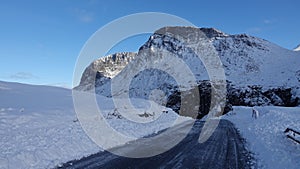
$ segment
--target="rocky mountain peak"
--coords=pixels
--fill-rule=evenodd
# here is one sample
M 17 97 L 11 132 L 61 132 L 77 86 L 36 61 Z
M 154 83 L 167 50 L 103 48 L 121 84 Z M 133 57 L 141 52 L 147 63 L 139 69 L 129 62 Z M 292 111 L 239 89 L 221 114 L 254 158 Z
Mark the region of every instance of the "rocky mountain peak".
M 205 33 L 208 38 L 222 37 L 226 37 L 229 35 L 225 33 L 224 33 L 221 31 L 214 28 L 198 28 L 204 33 Z
M 174 26 L 172 27 L 164 27 L 156 31 L 155 30 L 155 34 L 166 34 L 166 32 L 169 32 L 177 35 L 186 36 L 191 35 L 195 35 L 196 32 L 200 32 L 204 34 L 206 37 L 212 39 L 210 38 L 222 37 L 226 37 L 229 35 L 221 31 L 214 28 L 205 28 L 187 27 L 178 26 Z
M 91 63 L 90 68 L 94 71 L 96 71 L 102 74 L 106 77 L 112 78 L 122 70 L 136 55 L 136 53 L 132 52 L 120 52 L 122 53 L 117 53 L 106 56 L 96 60 L 95 61 Z
M 76 88 L 83 90 L 88 90 L 92 88 L 95 83 L 102 84 L 106 82 L 108 80 L 112 78 L 122 71 L 122 70 L 130 61 L 134 59 L 137 54 L 138 53 L 130 52 L 119 52 L 121 53 L 117 53 L 102 57 L 92 62 L 85 70 L 81 78 L 80 85 Z

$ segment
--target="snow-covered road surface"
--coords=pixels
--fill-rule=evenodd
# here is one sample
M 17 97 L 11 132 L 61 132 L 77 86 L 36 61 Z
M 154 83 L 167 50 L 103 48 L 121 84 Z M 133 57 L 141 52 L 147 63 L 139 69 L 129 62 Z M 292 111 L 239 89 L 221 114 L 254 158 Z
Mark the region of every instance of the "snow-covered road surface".
M 147 168 L 212 168 L 216 169 L 221 168 L 251 168 L 251 154 L 246 150 L 244 142 L 240 136 L 232 123 L 226 120 L 221 120 L 218 127 L 207 141 L 201 144 L 198 141 L 199 135 L 204 123 L 203 121 L 196 121 L 192 129 L 186 137 L 181 142 L 171 149 L 162 154 L 147 158 L 130 158 L 117 156 L 107 151 L 98 153 L 78 160 L 70 161 L 59 168 L 75 169 L 84 168 Z M 172 130 L 176 130 L 177 132 L 184 129 L 188 125 L 184 123 L 172 129 L 164 132 L 155 140 L 144 140 L 136 144 L 136 141 L 131 142 L 124 146 L 116 148 L 119 151 L 131 153 L 137 148 L 142 147 L 146 152 L 155 150 L 172 141 L 172 137 L 176 137 L 176 135 L 172 135 Z M 150 141 L 154 142 L 155 144 L 148 143 Z

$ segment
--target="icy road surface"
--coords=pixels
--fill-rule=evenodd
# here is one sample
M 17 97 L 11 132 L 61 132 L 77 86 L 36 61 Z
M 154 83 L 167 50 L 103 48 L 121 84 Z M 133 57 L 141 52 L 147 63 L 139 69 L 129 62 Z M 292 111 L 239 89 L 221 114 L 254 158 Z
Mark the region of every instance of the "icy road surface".
M 201 129 L 204 125 L 204 121 L 196 121 L 192 129 L 186 137 L 181 142 L 171 149 L 162 154 L 147 158 L 130 158 L 117 156 L 107 151 L 98 153 L 78 160 L 71 161 L 63 165 L 61 168 L 75 169 L 88 168 L 92 169 L 105 168 L 115 168 L 113 169 L 122 168 L 147 168 L 151 169 L 158 168 L 212 168 L 216 169 L 227 168 L 251 168 L 251 154 L 246 150 L 244 141 L 240 136 L 232 123 L 226 120 L 221 120 L 218 127 L 207 141 L 201 144 L 198 141 Z M 156 140 L 151 140 L 156 144 L 151 146 L 150 140 L 144 140 L 137 145 L 133 142 L 115 149 L 121 152 L 132 152 L 138 146 L 142 146 L 145 152 L 153 151 L 157 148 L 160 148 L 172 141 L 172 137 L 176 137 L 176 135 L 172 135 L 172 132 L 176 133 L 186 127 L 186 123 L 181 124 L 181 125 L 162 133 Z

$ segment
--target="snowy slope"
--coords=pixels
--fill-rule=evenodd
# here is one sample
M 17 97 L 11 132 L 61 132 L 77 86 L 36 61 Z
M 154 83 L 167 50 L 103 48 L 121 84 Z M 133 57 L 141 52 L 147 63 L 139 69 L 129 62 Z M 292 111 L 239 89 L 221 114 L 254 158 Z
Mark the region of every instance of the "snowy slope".
M 76 118 L 73 108 L 71 90 L 64 89 L 46 86 L 35 86 L 16 83 L 0 82 L 0 123 L 1 127 L 0 140 L 0 168 L 49 168 L 62 162 L 73 158 L 77 158 L 100 150 L 85 134 L 78 123 L 73 122 Z
M 92 142 L 82 129 L 74 111 L 71 90 L 54 87 L 44 86 L 37 86 L 5 82 L 0 82 L 0 152 L 0 168 L 51 168 L 64 162 L 92 154 L 102 150 L 99 146 Z M 103 111 L 103 120 L 106 120 L 114 129 L 135 139 L 152 134 L 168 127 L 178 118 L 178 115 L 170 110 L 159 117 L 148 115 L 152 118 L 158 119 L 151 123 L 146 123 L 140 124 L 132 122 L 120 117 L 120 115 L 114 112 L 114 106 L 111 99 L 99 96 L 98 98 L 99 104 Z M 140 105 L 139 110 L 144 113 L 143 109 L 148 103 L 142 100 L 132 100 L 138 105 Z M 105 131 L 102 131 L 103 137 L 105 137 Z
M 300 113 L 299 115 L 300 108 L 298 107 L 293 108 L 275 107 L 256 107 L 259 113 L 259 117 L 255 119 L 251 117 L 252 113 L 252 108 L 246 107 L 234 107 L 233 111 L 228 114 L 222 117 L 233 122 L 240 131 L 242 136 L 246 139 L 250 151 L 254 153 L 257 160 L 257 167 L 265 169 L 277 169 L 281 168 L 298 169 L 300 165 L 299 159 L 300 157 L 300 146 L 291 140 L 286 137 L 284 133 L 285 129 L 289 127 L 295 130 L 300 131 Z
M 282 48 L 265 40 L 244 34 L 238 35 L 229 35 L 212 28 L 201 28 L 172 27 L 168 28 L 161 28 L 167 30 L 172 28 L 178 31 L 189 31 L 190 28 L 194 31 L 190 31 L 187 36 L 192 36 L 197 30 L 205 33 L 208 39 L 207 43 L 212 43 L 218 53 L 224 67 L 227 81 L 228 80 L 239 86 L 254 85 L 260 85 L 268 87 L 271 86 L 281 86 L 286 84 L 289 86 L 299 86 L 299 81 L 295 75 L 296 71 L 300 71 L 300 55 L 299 53 Z M 174 53 L 178 56 L 182 56 L 193 72 L 201 73 L 198 76 L 196 73 L 196 78 L 200 80 L 209 80 L 205 73 L 205 69 L 202 64 L 192 65 L 195 60 L 193 54 L 190 50 L 185 49 L 184 45 L 174 38 L 156 33 L 154 33 L 142 48 L 162 48 Z M 183 50 L 179 48 L 183 46 Z M 273 78 L 275 74 L 277 78 Z
M 300 45 L 298 45 L 295 49 L 294 47 L 294 51 L 300 51 Z
M 1 91 L 0 100 L 1 108 L 8 108 L 10 107 L 14 109 L 19 109 L 23 108 L 27 110 L 30 109 L 30 111 L 43 108 L 46 110 L 58 110 L 61 108 L 68 109 L 72 109 L 71 90 L 57 87 L 44 86 L 26 85 L 19 83 L 4 82 L 0 81 L 0 93 Z M 61 98 L 58 100 L 55 98 Z
M 299 72 L 300 57 L 299 53 L 288 50 L 280 47 L 267 41 L 245 35 L 241 36 L 236 36 L 228 37 L 218 41 L 214 41 L 220 45 L 223 43 L 229 43 L 230 50 L 226 49 L 221 51 L 221 56 L 220 57 L 225 68 L 227 79 L 231 81 L 237 85 L 260 85 L 266 87 L 264 88 L 283 86 L 299 86 L 299 77 L 295 76 L 297 71 Z

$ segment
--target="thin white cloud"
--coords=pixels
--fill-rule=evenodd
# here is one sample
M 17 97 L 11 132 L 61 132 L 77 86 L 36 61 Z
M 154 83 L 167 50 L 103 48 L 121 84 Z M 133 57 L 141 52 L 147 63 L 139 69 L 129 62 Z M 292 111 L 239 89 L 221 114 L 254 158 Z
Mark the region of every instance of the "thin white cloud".
M 94 16 L 92 12 L 85 9 L 83 9 L 75 8 L 74 11 L 75 16 L 82 22 L 87 23 L 89 23 L 93 21 L 94 20 Z
M 260 26 L 256 27 L 251 27 L 246 30 L 246 33 L 251 34 L 259 33 L 264 31 L 272 26 L 272 24 L 276 23 L 277 21 L 277 19 L 272 18 L 274 19 L 265 19 L 260 22 L 264 24 L 262 25 L 261 23 Z
M 90 16 L 81 16 L 80 19 L 80 21 L 87 23 L 91 22 L 92 20 L 93 22 L 93 18 Z
M 273 21 L 267 19 L 263 21 L 265 25 L 266 24 L 271 24 L 272 22 Z
M 264 21 L 263 19 L 263 23 L 267 25 L 270 24 L 275 24 L 273 23 L 277 22 L 277 19 L 265 19 Z
M 18 72 L 14 74 L 9 76 L 10 79 L 21 80 L 36 79 L 38 79 L 38 77 L 29 72 Z

